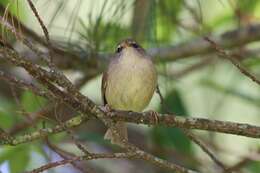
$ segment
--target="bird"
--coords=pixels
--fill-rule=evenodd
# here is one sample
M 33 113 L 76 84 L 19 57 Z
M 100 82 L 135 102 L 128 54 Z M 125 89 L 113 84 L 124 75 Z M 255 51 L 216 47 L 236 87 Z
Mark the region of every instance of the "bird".
M 106 105 L 109 109 L 138 112 L 141 112 L 148 106 L 157 87 L 157 74 L 156 69 L 152 61 L 152 57 L 146 53 L 146 52 L 137 42 L 130 38 L 121 41 L 117 46 L 115 53 L 111 56 L 109 64 L 107 68 L 103 73 L 101 90 L 103 103 L 106 108 Z M 112 132 L 109 127 L 103 139 L 110 140 L 112 144 L 121 144 L 123 139 L 124 141 L 128 141 L 127 127 L 125 122 L 116 122 L 115 126 L 121 138 L 119 140 Z

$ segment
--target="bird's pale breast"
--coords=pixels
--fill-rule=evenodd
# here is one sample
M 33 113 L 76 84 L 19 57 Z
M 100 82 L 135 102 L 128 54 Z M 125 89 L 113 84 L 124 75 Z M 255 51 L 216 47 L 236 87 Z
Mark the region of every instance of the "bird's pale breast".
M 151 99 L 156 88 L 157 82 L 157 77 L 155 69 L 153 64 L 150 59 L 144 58 L 136 57 L 136 54 L 130 54 L 127 54 L 127 57 L 121 57 L 117 62 L 110 66 L 108 70 L 109 75 L 107 81 L 107 87 L 105 93 L 106 98 L 108 103 L 112 108 L 121 110 L 142 111 L 149 103 Z

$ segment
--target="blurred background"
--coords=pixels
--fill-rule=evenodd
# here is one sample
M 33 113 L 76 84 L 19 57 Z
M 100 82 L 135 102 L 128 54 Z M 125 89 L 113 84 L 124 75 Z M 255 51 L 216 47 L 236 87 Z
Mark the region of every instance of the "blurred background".
M 154 58 L 159 75 L 159 85 L 166 102 L 162 106 L 156 93 L 147 109 L 165 113 L 166 109 L 180 116 L 190 116 L 255 124 L 260 125 L 260 87 L 245 76 L 233 65 L 229 61 L 222 58 L 213 50 L 199 51 L 205 42 L 202 37 L 209 36 L 220 42 L 224 41 L 231 44 L 222 44 L 230 52 L 238 53 L 242 58 L 238 59 L 243 66 L 260 79 L 260 43 L 256 40 L 238 43 L 231 42 L 237 39 L 229 32 L 260 24 L 260 0 L 155 0 L 51 0 L 33 0 L 35 5 L 44 23 L 48 29 L 52 45 L 61 51 L 54 59 L 55 63 L 84 94 L 98 104 L 102 104 L 100 88 L 102 72 L 105 68 L 110 55 L 115 51 L 117 43 L 126 38 L 135 38 Z M 75 116 L 75 112 L 61 103 L 56 103 L 34 95 L 29 91 L 20 89 L 0 79 L 0 127 L 13 135 L 23 134 L 46 126 L 51 127 L 59 122 Z M 159 157 L 202 172 L 209 173 L 223 172 L 199 147 L 186 137 L 180 129 L 158 126 L 149 126 L 129 124 L 129 140 L 141 148 Z M 236 172 L 253 173 L 260 173 L 260 142 L 256 139 L 202 131 L 194 131 L 197 136 L 208 146 L 219 159 L 229 167 L 236 166 Z M 31 170 L 49 162 L 62 159 L 44 139 L 16 146 L 0 146 L 0 173 L 18 173 Z M 67 173 L 87 172 L 140 173 L 145 172 L 158 173 L 167 172 L 147 163 L 138 161 L 102 159 L 94 161 L 84 161 L 77 163 L 82 170 L 68 165 L 46 171 L 52 173 L 62 172 Z M 20 21 L 24 26 L 34 33 L 29 33 L 22 27 L 21 32 L 44 51 L 48 51 L 47 46 L 42 43 L 44 36 L 40 26 L 25 0 L 1 0 L 0 15 L 4 14 L 6 9 Z M 92 120 L 73 130 L 74 137 L 85 145 L 91 152 L 105 152 L 118 151 L 116 147 L 103 140 L 106 129 L 100 121 Z M 64 132 L 48 137 L 52 144 L 77 155 L 81 153 L 69 135 Z M 1 38 L 5 38 L 18 51 L 38 64 L 37 57 L 20 43 L 14 37 L 1 27 Z M 30 82 L 36 82 L 23 70 L 1 61 L 0 70 Z

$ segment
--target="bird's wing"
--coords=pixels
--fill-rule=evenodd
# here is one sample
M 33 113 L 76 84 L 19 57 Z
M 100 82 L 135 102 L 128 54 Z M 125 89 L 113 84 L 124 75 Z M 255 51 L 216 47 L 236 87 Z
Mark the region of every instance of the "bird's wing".
M 102 80 L 101 91 L 103 103 L 105 105 L 107 104 L 107 100 L 105 96 L 106 91 L 107 87 L 107 83 L 109 74 L 108 72 L 109 70 L 114 68 L 114 65 L 118 63 L 118 61 L 120 58 L 121 54 L 115 54 L 114 56 L 110 57 L 110 62 L 106 71 L 104 72 L 103 73 Z
M 102 80 L 101 91 L 103 103 L 105 106 L 107 103 L 107 101 L 105 95 L 107 84 L 107 79 L 108 75 L 107 71 L 105 71 L 102 76 Z

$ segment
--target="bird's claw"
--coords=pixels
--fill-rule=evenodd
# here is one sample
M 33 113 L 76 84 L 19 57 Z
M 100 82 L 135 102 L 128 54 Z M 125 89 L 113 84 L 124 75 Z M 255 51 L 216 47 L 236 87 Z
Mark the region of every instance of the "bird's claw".
M 104 112 L 111 112 L 112 110 L 112 108 L 107 104 L 103 106 L 100 106 L 100 109 Z
M 149 110 L 148 113 L 153 116 L 154 119 L 154 123 L 156 126 L 159 122 L 159 116 L 157 112 L 152 110 Z

